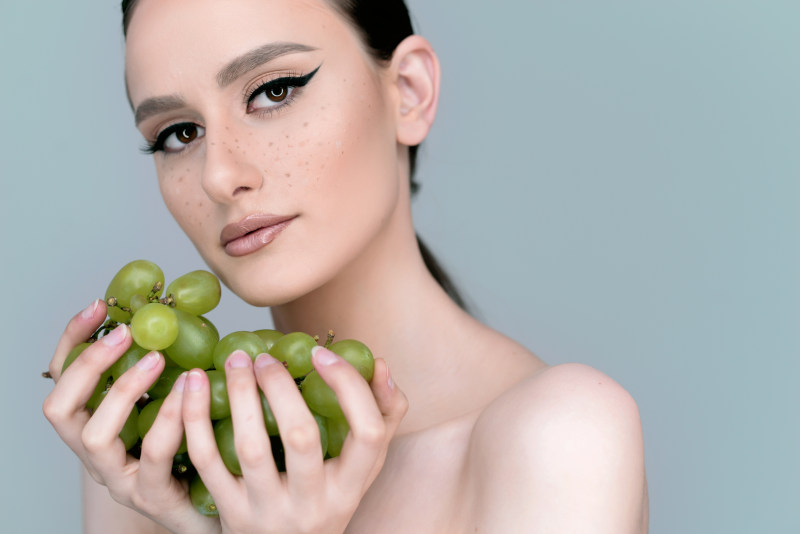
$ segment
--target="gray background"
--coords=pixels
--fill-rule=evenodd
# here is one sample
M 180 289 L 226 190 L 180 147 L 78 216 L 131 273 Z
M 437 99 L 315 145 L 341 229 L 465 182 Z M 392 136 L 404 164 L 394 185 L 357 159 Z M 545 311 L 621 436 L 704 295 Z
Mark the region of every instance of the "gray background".
M 555 2 L 415 0 L 410 3 L 420 31 L 434 42 L 445 68 L 439 122 L 422 150 L 420 176 L 424 186 L 415 207 L 419 229 L 488 323 L 518 339 L 552 364 L 580 360 L 604 371 L 635 395 L 643 417 L 653 533 L 800 532 L 798 379 L 800 349 L 799 186 L 800 4 L 794 1 Z M 68 318 L 101 294 L 114 271 L 131 259 L 147 256 L 161 264 L 169 278 L 200 267 L 202 262 L 162 205 L 150 160 L 136 151 L 141 142 L 124 99 L 118 1 L 29 2 L 2 0 L 0 15 L 0 151 L 3 305 L 0 309 L 3 345 L 0 531 L 12 533 L 79 533 L 78 463 L 41 415 L 41 403 L 51 386 L 39 377 Z M 211 317 L 223 331 L 266 326 L 269 317 L 227 293 Z

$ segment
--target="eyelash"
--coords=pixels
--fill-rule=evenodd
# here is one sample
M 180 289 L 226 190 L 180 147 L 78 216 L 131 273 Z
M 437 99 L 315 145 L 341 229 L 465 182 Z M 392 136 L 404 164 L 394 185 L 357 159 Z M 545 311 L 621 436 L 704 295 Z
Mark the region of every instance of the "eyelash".
M 297 91 L 307 85 L 319 70 L 321 65 L 306 75 L 285 77 L 272 80 L 259 85 L 245 95 L 244 105 L 249 108 L 250 104 L 261 94 L 276 88 L 287 88 L 288 94 L 285 99 L 276 105 L 250 112 L 259 116 L 270 116 L 277 111 L 290 105 L 297 96 Z M 195 124 L 183 122 L 171 125 L 161 131 L 153 142 L 148 143 L 142 150 L 145 154 L 153 154 L 164 150 L 164 145 L 169 137 L 187 127 L 199 127 Z

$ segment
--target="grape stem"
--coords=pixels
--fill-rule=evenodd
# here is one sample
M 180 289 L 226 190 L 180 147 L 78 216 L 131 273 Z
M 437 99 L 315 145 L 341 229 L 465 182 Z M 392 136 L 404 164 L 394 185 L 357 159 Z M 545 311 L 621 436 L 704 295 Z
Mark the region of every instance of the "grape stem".
M 329 330 L 327 334 L 327 338 L 325 344 L 324 343 L 324 348 L 328 349 L 331 345 L 334 339 L 335 335 L 333 330 Z

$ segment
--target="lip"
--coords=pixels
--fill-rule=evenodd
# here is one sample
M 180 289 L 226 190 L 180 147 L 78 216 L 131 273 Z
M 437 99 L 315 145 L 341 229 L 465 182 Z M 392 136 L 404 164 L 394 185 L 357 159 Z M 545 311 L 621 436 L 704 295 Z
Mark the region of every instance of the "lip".
M 220 243 L 228 255 L 235 257 L 243 256 L 257 251 L 270 243 L 297 217 L 267 214 L 253 214 L 235 223 L 231 223 L 223 228 L 220 237 Z

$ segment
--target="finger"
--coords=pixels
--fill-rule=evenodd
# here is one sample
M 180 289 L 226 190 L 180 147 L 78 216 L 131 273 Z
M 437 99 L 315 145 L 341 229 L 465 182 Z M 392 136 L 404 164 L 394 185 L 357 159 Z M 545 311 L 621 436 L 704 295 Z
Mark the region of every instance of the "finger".
M 65 360 L 70 351 L 79 344 L 87 341 L 90 337 L 103 322 L 106 316 L 106 307 L 104 302 L 98 299 L 91 303 L 88 307 L 72 318 L 66 327 L 58 343 L 53 357 L 49 365 L 49 373 L 57 382 L 60 377 L 62 368 Z
M 240 464 L 246 487 L 254 502 L 261 502 L 264 498 L 274 494 L 279 488 L 279 476 L 272 454 L 271 445 L 266 429 L 251 358 L 245 351 L 234 351 L 228 358 L 225 365 L 225 371 L 233 424 L 235 448 Z
M 372 472 L 368 478 L 370 482 L 376 478 L 382 467 L 385 454 L 391 439 L 394 435 L 408 410 L 408 401 L 404 393 L 397 388 L 392 379 L 387 363 L 382 359 L 376 359 L 373 380 L 369 383 L 379 409 L 383 415 L 387 430 L 387 438 L 381 460 L 375 464 Z M 348 436 L 345 441 L 342 454 L 344 463 L 349 464 L 351 457 L 347 441 L 352 438 Z
M 160 488 L 169 486 L 175 481 L 171 474 L 173 459 L 184 439 L 184 428 L 182 416 L 182 408 L 184 387 L 188 373 L 184 372 L 178 378 L 160 408 L 155 420 L 143 440 L 140 459 L 138 484 L 143 495 L 152 488 Z
M 386 446 L 390 437 L 387 425 L 373 395 L 371 388 L 355 368 L 331 351 L 321 347 L 315 347 L 312 351 L 312 360 L 317 371 L 325 382 L 333 389 L 350 427 L 350 432 L 347 437 L 340 456 L 335 464 L 343 484 L 348 484 L 350 490 L 361 492 L 365 483 L 371 482 L 370 476 L 374 472 L 374 468 Z
M 84 449 L 81 442 L 81 433 L 89 418 L 85 406 L 94 393 L 104 372 L 121 356 L 131 343 L 130 332 L 128 326 L 122 325 L 87 348 L 71 366 L 45 400 L 43 406 L 43 412 L 62 438 L 80 457 L 84 458 Z
M 285 453 L 286 470 L 289 494 L 296 498 L 305 498 L 320 493 L 324 485 L 324 461 L 318 425 L 302 397 L 293 379 L 285 367 L 277 360 L 266 354 L 262 354 L 256 360 L 255 365 L 258 382 L 266 397 L 276 419 Z
M 209 415 L 210 403 L 210 387 L 206 373 L 198 368 L 188 372 L 183 393 L 182 416 L 190 459 L 207 488 L 214 497 L 217 507 L 222 511 L 242 498 L 238 482 L 225 466 L 218 449 Z
M 126 449 L 119 435 L 132 410 L 137 409 L 135 404 L 156 380 L 164 366 L 164 358 L 157 352 L 150 352 L 120 377 L 106 395 L 105 398 L 85 426 L 82 435 L 83 446 L 89 454 L 93 464 L 103 478 L 107 479 L 128 463 Z

